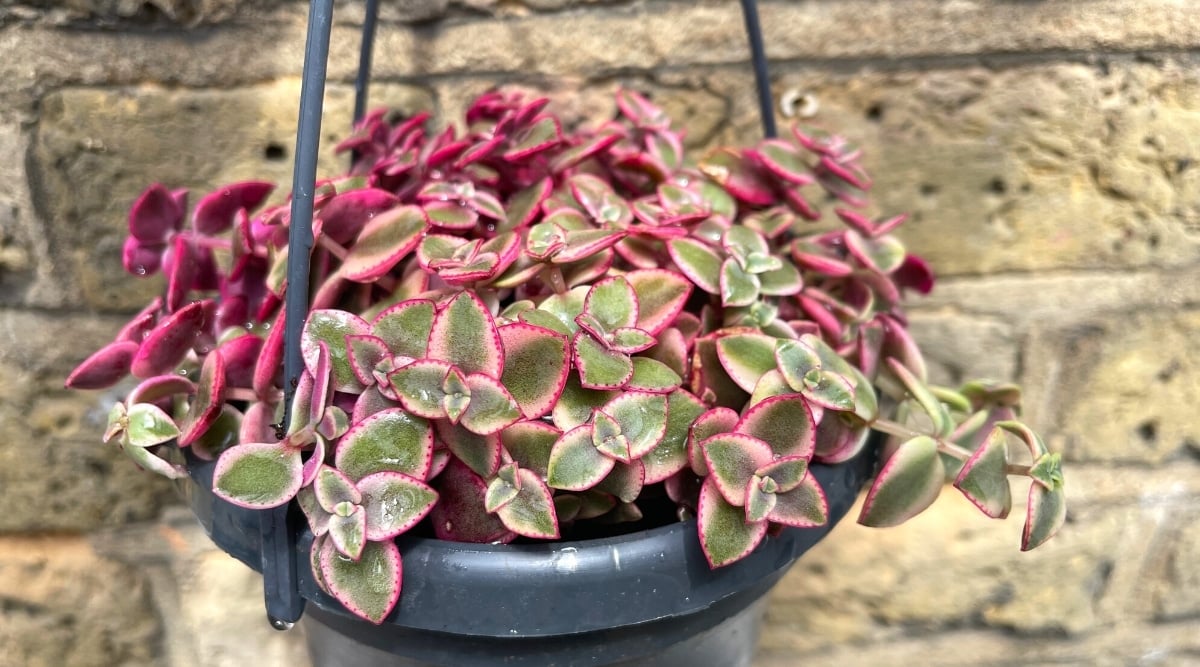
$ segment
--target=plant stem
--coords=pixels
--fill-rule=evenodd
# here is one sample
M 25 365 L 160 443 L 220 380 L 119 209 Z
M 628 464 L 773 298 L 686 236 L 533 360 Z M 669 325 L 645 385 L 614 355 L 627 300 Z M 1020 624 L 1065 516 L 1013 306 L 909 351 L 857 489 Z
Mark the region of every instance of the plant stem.
M 937 444 L 937 448 L 939 452 L 953 457 L 961 461 L 966 461 L 973 455 L 971 451 L 940 438 L 917 431 L 897 422 L 884 419 L 877 419 L 870 423 L 870 427 L 878 431 L 906 440 L 921 436 L 928 436 L 933 438 Z M 1008 474 L 1015 475 L 1030 476 L 1031 466 L 1010 463 L 1006 465 Z
M 344 261 L 348 254 L 348 250 L 330 238 L 326 235 L 322 234 L 318 240 L 318 244 L 340 261 Z
M 556 294 L 562 294 L 567 292 L 567 286 L 561 270 L 558 266 L 548 264 L 542 271 L 542 279 L 550 285 Z

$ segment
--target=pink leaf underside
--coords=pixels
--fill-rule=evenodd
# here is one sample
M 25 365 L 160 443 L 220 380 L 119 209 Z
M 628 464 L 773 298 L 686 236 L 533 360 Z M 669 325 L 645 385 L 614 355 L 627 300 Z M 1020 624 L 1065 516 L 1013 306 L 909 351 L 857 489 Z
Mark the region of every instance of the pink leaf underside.
M 216 353 L 207 355 L 189 409 L 180 426 L 179 446 L 187 446 L 204 434 L 219 415 L 224 401 L 225 367 L 222 355 Z
M 179 202 L 165 186 L 156 183 L 147 188 L 132 205 L 129 216 L 129 231 L 132 236 L 142 242 L 163 242 L 171 232 L 178 229 L 183 217 L 184 211 Z
M 755 165 L 743 154 L 733 149 L 723 149 L 711 154 L 700 165 L 700 170 L 724 187 L 726 191 L 740 201 L 753 206 L 769 206 L 776 203 L 776 195 L 770 186 L 755 169 Z
M 723 497 L 730 503 L 742 508 L 746 502 L 745 492 L 747 484 L 757 470 L 769 464 L 774 458 L 769 445 L 759 439 L 743 434 L 731 433 L 711 437 L 700 444 L 710 475 Z
M 255 393 L 261 396 L 267 396 L 273 391 L 276 385 L 276 379 L 280 377 L 282 373 L 284 346 L 285 320 L 284 310 L 281 310 L 263 343 L 262 349 L 254 371 L 253 386 Z
M 353 480 L 358 480 L 371 474 L 388 471 L 402 473 L 414 478 L 424 480 L 430 472 L 434 445 L 433 430 L 427 421 L 398 408 L 389 408 L 374 413 L 354 423 L 338 442 L 334 460 L 336 467 Z
M 429 358 L 448 362 L 456 366 L 465 373 L 482 373 L 496 378 L 501 377 L 504 366 L 504 352 L 500 337 L 491 314 L 480 299 L 471 292 L 462 292 L 435 314 L 429 336 L 427 353 Z
M 109 344 L 90 356 L 76 367 L 68 377 L 65 384 L 69 389 L 103 389 L 114 385 L 129 373 L 131 363 L 140 346 L 136 343 L 129 341 L 118 341 Z
M 861 424 L 851 424 L 833 414 L 828 417 L 820 420 L 816 432 L 816 441 L 814 453 L 814 458 L 821 462 L 831 464 L 839 463 L 848 460 L 858 453 L 865 445 L 871 432 L 869 428 Z
M 460 461 L 451 457 L 445 469 L 434 482 L 440 498 L 430 514 L 436 538 L 447 540 L 480 543 L 503 541 L 506 536 L 512 535 L 496 515 L 487 513 L 484 508 L 487 483 Z
M 799 394 L 788 394 L 768 398 L 751 407 L 739 421 L 733 430 L 758 438 L 768 444 L 774 455 L 780 457 L 795 456 L 812 457 L 815 450 L 816 422 L 807 401 Z
M 235 505 L 252 509 L 264 509 L 278 506 L 290 501 L 302 485 L 302 462 L 299 450 L 277 442 L 240 444 L 223 452 L 218 460 L 214 470 L 213 490 L 215 495 Z
M 738 412 L 726 407 L 715 407 L 700 415 L 691 426 L 688 437 L 688 462 L 694 472 L 701 477 L 709 474 L 701 445 L 706 439 L 720 434 L 732 433 L 739 419 Z
M 312 484 L 317 475 L 324 466 L 327 449 L 325 438 L 318 437 L 302 468 L 302 487 L 306 487 Z
M 348 245 L 360 232 L 368 222 L 378 215 L 395 207 L 398 203 L 396 196 L 387 191 L 371 188 L 365 188 L 341 193 L 326 201 L 315 216 L 320 220 L 322 233 L 342 246 Z
M 717 338 L 716 343 L 717 354 L 722 366 L 730 378 L 746 392 L 753 392 L 761 377 L 778 366 L 775 355 L 776 337 L 758 333 L 737 333 Z
M 131 361 L 131 372 L 136 377 L 145 378 L 170 372 L 181 362 L 194 343 L 195 339 L 206 319 L 206 302 L 196 302 L 182 308 L 160 322 L 157 327 L 148 334 Z
M 320 352 L 320 343 L 324 343 L 328 346 L 333 388 L 336 391 L 359 393 L 362 389 L 350 365 L 346 340 L 346 335 L 362 335 L 370 333 L 370 325 L 364 320 L 356 315 L 344 311 L 327 309 L 320 309 L 310 312 L 301 336 L 301 349 L 306 367 L 310 373 L 316 373 Z
M 505 359 L 504 372 L 500 378 L 502 384 L 512 393 L 526 419 L 536 419 L 548 413 L 557 401 L 563 390 L 569 370 L 567 340 L 563 335 L 538 326 L 518 322 L 498 328 Z
M 768 527 L 768 521 L 746 523 L 744 509 L 729 504 L 720 492 L 713 478 L 708 477 L 701 488 L 698 506 L 698 530 L 702 548 L 711 568 L 716 568 L 738 561 L 753 551 L 765 537 Z
M 217 351 L 224 359 L 226 385 L 230 387 L 247 388 L 252 387 L 255 367 L 264 344 L 264 340 L 260 337 L 252 334 L 246 334 L 223 343 Z
M 163 305 L 161 297 L 155 297 L 145 308 L 132 318 L 119 331 L 113 341 L 131 341 L 139 344 L 150 331 L 154 328 L 158 314 Z
M 354 561 L 338 553 L 331 540 L 327 540 L 319 558 L 322 579 L 328 587 L 331 594 L 348 610 L 357 616 L 377 625 L 381 624 L 392 610 L 400 596 L 402 584 L 402 560 L 398 549 L 392 541 L 367 543 L 359 560 Z
M 344 262 L 342 270 L 347 279 L 358 282 L 371 282 L 385 275 L 416 247 L 428 225 L 424 212 L 420 207 L 408 205 L 383 212 L 367 222 Z
M 138 403 L 153 403 L 172 396 L 181 394 L 185 395 L 194 393 L 196 389 L 195 384 L 182 376 L 174 374 L 169 374 L 146 378 L 131 390 L 126 397 L 125 404 L 130 405 Z
M 357 486 L 362 495 L 362 505 L 366 513 L 366 538 L 371 541 L 389 540 L 407 531 L 425 517 L 438 500 L 437 492 L 420 480 L 397 472 L 378 472 L 359 480 Z
M 276 419 L 275 412 L 275 406 L 266 402 L 255 402 L 248 407 L 241 421 L 238 434 L 238 441 L 243 443 L 258 442 L 269 442 L 275 439 L 273 423 Z
M 659 269 L 633 271 L 626 275 L 626 279 L 633 288 L 636 295 L 639 309 L 636 327 L 645 331 L 654 337 L 669 325 L 683 308 L 692 292 L 692 284 L 686 277 L 675 272 Z
M 192 220 L 195 230 L 202 234 L 211 235 L 225 232 L 233 226 L 238 210 L 253 211 L 262 203 L 275 187 L 271 182 L 247 181 L 226 186 L 201 198 L 193 211 Z

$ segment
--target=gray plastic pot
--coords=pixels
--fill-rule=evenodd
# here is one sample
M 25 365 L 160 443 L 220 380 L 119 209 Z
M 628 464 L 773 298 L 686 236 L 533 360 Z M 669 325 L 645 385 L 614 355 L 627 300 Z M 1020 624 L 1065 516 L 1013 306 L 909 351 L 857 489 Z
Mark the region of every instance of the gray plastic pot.
M 811 529 L 789 529 L 768 538 L 749 557 L 717 570 L 710 569 L 700 548 L 694 520 L 616 537 L 572 542 L 512 545 L 479 545 L 405 536 L 397 540 L 403 559 L 404 584 L 399 604 L 381 626 L 355 618 L 315 585 L 307 556 L 312 537 L 300 516 L 293 523 L 299 532 L 295 555 L 301 594 L 307 601 L 303 623 L 316 667 L 416 667 L 652 665 L 659 667 L 734 667 L 751 664 L 767 594 L 801 553 L 812 547 L 845 515 L 874 468 L 876 447 L 870 446 L 853 459 L 839 465 L 813 465 L 811 470 L 827 493 L 830 515 L 827 525 Z M 211 494 L 212 463 L 189 459 L 192 481 L 185 492 L 199 520 L 218 547 L 261 572 L 260 513 L 232 506 Z

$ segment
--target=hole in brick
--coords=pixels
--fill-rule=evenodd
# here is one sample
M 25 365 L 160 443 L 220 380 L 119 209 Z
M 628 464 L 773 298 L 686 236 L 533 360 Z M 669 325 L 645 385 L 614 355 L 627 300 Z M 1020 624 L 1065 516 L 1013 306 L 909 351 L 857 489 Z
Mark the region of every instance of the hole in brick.
M 1176 360 L 1172 360 L 1169 364 L 1159 371 L 1156 375 L 1157 381 L 1164 383 L 1169 382 L 1178 372 L 1181 368 L 1180 363 Z
M 990 180 L 987 187 L 988 191 L 997 195 L 1004 195 L 1007 191 L 1007 185 L 1003 179 L 999 177 L 996 177 Z
M 1160 243 L 1160 236 L 1156 234 L 1152 234 L 1148 237 L 1147 242 L 1148 246 L 1152 249 L 1156 249 Z
M 1177 174 L 1181 174 L 1186 171 L 1191 167 L 1193 162 L 1191 158 L 1185 157 L 1176 160 L 1175 168 Z
M 271 161 L 279 161 L 286 158 L 286 150 L 282 145 L 275 143 L 270 143 L 264 148 L 263 152 L 264 158 Z
M 930 183 L 924 183 L 919 186 L 919 191 L 922 196 L 927 196 L 927 197 L 935 195 L 940 191 L 937 185 Z
M 1147 445 L 1154 445 L 1157 443 L 1158 431 L 1158 424 L 1157 420 L 1147 420 L 1139 425 L 1136 429 L 1137 436 Z
M 872 104 L 866 109 L 865 116 L 870 122 L 881 122 L 884 111 L 884 106 L 880 103 L 877 102 Z

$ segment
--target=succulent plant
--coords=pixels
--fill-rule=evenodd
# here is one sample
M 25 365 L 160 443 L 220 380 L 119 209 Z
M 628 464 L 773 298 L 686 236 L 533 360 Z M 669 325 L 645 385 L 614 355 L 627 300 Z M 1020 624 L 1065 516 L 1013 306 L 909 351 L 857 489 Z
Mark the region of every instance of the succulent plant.
M 296 501 L 313 529 L 312 568 L 321 586 L 359 616 L 380 624 L 401 594 L 402 556 L 393 538 L 412 529 L 446 540 L 493 542 L 586 535 L 586 526 L 642 525 L 646 508 L 669 503 L 678 519 L 696 518 L 699 540 L 712 568 L 739 561 L 779 526 L 818 526 L 828 521 L 825 493 L 808 470 L 811 462 L 844 462 L 865 447 L 872 429 L 891 436 L 858 520 L 867 525 L 894 526 L 930 506 L 947 479 L 988 516 L 1002 518 L 1011 510 L 1010 475 L 1031 477 L 1023 550 L 1042 544 L 1065 517 L 1060 459 L 1019 418 L 1019 388 L 975 381 L 955 390 L 931 385 L 900 306 L 904 291 L 929 292 L 932 270 L 891 235 L 904 216 L 873 220 L 865 213 L 869 183 L 856 151 L 841 138 L 803 130 L 744 149 L 717 148 L 693 164 L 665 113 L 634 91 L 620 91 L 616 121 L 567 133 L 545 104 L 494 91 L 478 98 L 466 113 L 466 129 L 430 133 L 426 114 L 402 119 L 376 111 L 338 149 L 358 156 L 348 174 L 320 182 L 316 195 L 310 309 L 302 333 L 304 371 L 283 425 L 283 304 L 289 212 L 265 182 L 234 183 L 200 199 L 188 214 L 187 192 L 153 184 L 132 206 L 123 264 L 135 276 L 165 273 L 165 291 L 66 380 L 74 389 L 108 388 L 130 374 L 140 381 L 110 413 L 107 433 L 139 466 L 172 477 L 185 476 L 178 448 L 215 462 L 214 494 L 238 506 L 262 509 Z

